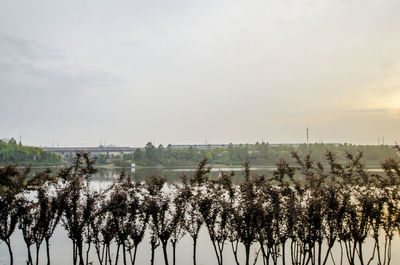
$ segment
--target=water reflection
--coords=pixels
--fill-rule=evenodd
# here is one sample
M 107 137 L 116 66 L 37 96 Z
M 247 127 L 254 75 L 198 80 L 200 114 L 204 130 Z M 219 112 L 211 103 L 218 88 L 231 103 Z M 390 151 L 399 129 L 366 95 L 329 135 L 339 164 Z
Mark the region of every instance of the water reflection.
M 194 168 L 124 168 L 115 168 L 111 169 L 105 168 L 99 168 L 97 173 L 93 178 L 99 181 L 112 181 L 118 178 L 119 174 L 124 169 L 126 173 L 130 174 L 135 181 L 140 182 L 145 181 L 147 176 L 156 175 L 166 176 L 169 184 L 175 183 L 179 181 L 182 175 L 190 175 L 194 172 Z M 242 168 L 238 167 L 227 168 L 225 167 L 213 167 L 209 174 L 210 178 L 215 179 L 218 177 L 220 171 L 233 172 L 235 173 L 233 180 L 234 182 L 239 183 L 243 179 L 243 175 Z M 271 176 L 274 169 L 275 171 L 275 167 L 255 167 L 251 169 L 252 174 L 263 175 Z M 383 173 L 382 169 L 369 168 L 368 172 L 379 174 Z
M 70 265 L 73 263 L 72 258 L 72 244 L 63 227 L 59 225 L 50 241 L 51 247 L 51 254 L 52 264 L 57 265 Z M 217 265 L 217 263 L 208 234 L 204 226 L 200 233 L 198 244 L 198 265 Z M 177 265 L 188 265 L 193 264 L 192 259 L 192 241 L 190 236 L 186 235 L 182 239 L 177 246 Z M 25 265 L 27 256 L 25 244 L 20 231 L 16 230 L 11 239 L 12 244 L 15 256 L 14 265 Z M 143 241 L 138 247 L 137 264 L 150 264 L 150 255 L 151 251 L 148 232 Z M 400 252 L 395 250 L 400 249 L 400 241 L 397 233 L 392 242 L 392 264 L 396 265 L 400 259 Z M 224 252 L 224 265 L 236 264 L 230 247 L 230 243 L 227 241 Z M 0 264 L 4 265 L 9 263 L 8 258 L 8 253 L 5 244 L 0 244 Z M 371 256 L 374 243 L 373 239 L 369 238 L 364 245 L 365 257 Z M 163 256 L 161 247 L 156 249 L 155 264 L 160 265 L 164 264 Z M 332 250 L 332 254 L 337 263 L 340 258 L 340 248 L 338 242 Z M 40 264 L 46 264 L 46 254 L 44 244 L 40 251 Z M 89 254 L 89 261 L 93 261 L 93 264 L 99 264 L 94 249 Z M 238 255 L 242 265 L 244 263 L 244 248 L 240 247 Z M 251 250 L 252 255 L 251 257 L 254 261 L 255 255 L 259 248 L 255 243 Z M 286 264 L 291 264 L 290 259 L 290 253 L 286 254 Z M 112 254 L 115 259 L 116 245 L 112 246 Z M 170 259 L 172 256 L 172 248 L 169 246 L 168 250 Z M 333 261 L 328 259 L 327 265 L 335 265 Z M 259 258 L 256 265 L 262 265 L 262 259 Z M 347 264 L 345 258 L 342 264 Z M 121 258 L 119 264 L 123 264 Z M 280 260 L 277 264 L 283 264 Z M 285 246 L 289 249 L 290 245 Z
M 125 170 L 126 173 L 130 174 L 135 181 L 140 182 L 145 181 L 147 176 L 156 175 L 166 176 L 170 184 L 180 181 L 180 177 L 185 174 L 186 175 L 190 175 L 194 172 L 194 168 L 134 168 L 136 169 L 128 168 L 115 168 L 111 169 L 105 168 L 99 168 L 97 173 L 93 178 L 101 182 L 102 180 L 111 181 L 117 179 L 121 171 Z M 237 167 L 233 168 L 222 168 L 214 167 L 209 174 L 210 178 L 215 179 L 218 177 L 220 171 L 231 171 L 235 173 L 234 182 L 240 182 L 243 178 L 242 168 Z M 274 170 L 274 167 L 259 167 L 255 168 L 252 168 L 252 173 L 255 174 L 261 175 L 263 174 L 270 175 L 272 170 Z

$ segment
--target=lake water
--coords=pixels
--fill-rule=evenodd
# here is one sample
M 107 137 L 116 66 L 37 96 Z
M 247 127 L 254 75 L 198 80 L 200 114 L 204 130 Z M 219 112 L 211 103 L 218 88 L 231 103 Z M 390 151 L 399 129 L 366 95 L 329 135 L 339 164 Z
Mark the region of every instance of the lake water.
M 50 245 L 52 264 L 57 265 L 67 265 L 72 264 L 72 244 L 65 231 L 61 225 L 56 230 L 50 241 Z M 191 175 L 194 169 L 180 169 L 176 168 L 164 169 L 148 168 L 146 169 L 137 169 L 131 174 L 136 181 L 143 181 L 146 176 L 153 174 L 164 175 L 168 177 L 168 182 L 171 184 L 179 180 L 179 176 L 183 174 Z M 198 265 L 217 264 L 215 254 L 208 234 L 205 228 L 202 228 L 198 243 Z M 27 254 L 25 245 L 21 233 L 18 228 L 11 238 L 14 254 L 14 260 L 16 265 L 21 265 L 26 264 L 26 260 Z M 183 265 L 192 264 L 192 241 L 191 237 L 187 235 L 177 244 L 177 264 Z M 100 169 L 98 173 L 92 181 L 93 188 L 103 188 L 117 178 L 121 169 Z M 137 260 L 136 264 L 140 265 L 145 264 L 150 264 L 150 260 L 151 252 L 148 234 L 138 248 Z M 392 264 L 400 264 L 400 241 L 397 233 L 392 243 Z M 224 264 L 235 264 L 234 258 L 229 241 L 227 241 L 224 252 Z M 0 265 L 9 264 L 8 251 L 5 243 L 0 243 Z M 239 181 L 243 176 L 240 168 L 228 168 L 222 169 L 214 168 L 211 173 L 214 178 L 218 175 L 219 170 L 236 171 L 235 181 Z M 156 249 L 155 264 L 164 264 L 161 246 Z M 252 173 L 263 174 L 269 174 L 273 168 L 254 168 Z M 365 257 L 367 258 L 373 247 L 373 241 L 369 239 L 365 245 Z M 46 264 L 46 258 L 45 245 L 43 243 L 40 254 L 40 264 Z M 94 264 L 98 264 L 97 258 L 93 246 L 92 247 L 90 258 Z M 241 246 L 239 250 L 240 263 L 244 265 L 244 248 Z M 340 248 L 337 243 L 332 252 L 335 257 L 340 257 Z M 291 264 L 290 259 L 290 245 L 287 246 L 286 264 Z M 259 249 L 256 243 L 252 248 L 253 257 L 254 259 L 255 253 Z M 171 247 L 168 249 L 170 262 L 172 265 L 172 249 Z M 263 264 L 261 254 L 256 264 Z M 119 264 L 123 264 L 120 255 L 120 260 Z M 334 264 L 330 259 L 328 264 Z M 343 264 L 346 264 L 346 257 Z M 34 255 L 34 247 L 32 251 Z
M 195 168 L 144 168 L 134 169 L 126 168 L 125 171 L 130 174 L 135 181 L 144 181 L 147 176 L 156 175 L 160 175 L 168 177 L 168 182 L 172 183 L 180 181 L 180 177 L 184 174 L 189 176 L 193 174 Z M 233 180 L 236 182 L 240 182 L 243 178 L 243 168 L 237 167 L 212 167 L 210 172 L 211 178 L 217 178 L 220 171 L 231 172 L 232 170 L 235 174 Z M 101 181 L 112 181 L 117 178 L 122 169 L 122 168 L 111 169 L 99 168 L 97 173 L 94 179 Z M 272 171 L 276 169 L 274 166 L 268 166 L 266 167 L 257 167 L 251 168 L 252 174 L 265 175 L 272 176 Z M 366 170 L 372 173 L 377 173 L 382 172 L 382 169 L 373 168 L 369 168 Z
M 144 181 L 147 176 L 156 175 L 166 176 L 168 180 L 168 183 L 174 183 L 180 181 L 180 177 L 184 174 L 190 176 L 194 173 L 194 168 L 142 168 L 136 169 L 126 168 L 125 171 L 130 174 L 135 181 Z M 99 168 L 97 173 L 94 179 L 101 181 L 111 181 L 118 177 L 119 173 L 121 172 L 122 168 L 111 169 Z M 220 171 L 233 171 L 235 174 L 234 181 L 240 181 L 243 177 L 243 168 L 235 167 L 230 168 L 222 167 L 212 167 L 210 172 L 211 178 L 217 178 Z M 271 171 L 275 169 L 275 167 L 256 167 L 252 168 L 252 172 L 256 174 L 271 174 Z

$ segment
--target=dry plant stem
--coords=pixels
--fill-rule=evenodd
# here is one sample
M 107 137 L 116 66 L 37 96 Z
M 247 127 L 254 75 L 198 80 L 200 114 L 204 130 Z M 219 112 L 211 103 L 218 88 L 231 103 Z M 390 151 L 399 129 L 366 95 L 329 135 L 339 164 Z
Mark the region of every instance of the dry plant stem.
M 290 247 L 291 255 L 291 260 L 293 265 L 297 265 L 297 260 L 294 259 L 296 258 L 294 254 L 295 253 L 294 250 L 295 252 L 294 248 L 295 248 L 294 244 L 294 240 L 292 240 L 291 243 L 291 249 Z
M 333 264 L 336 265 L 336 264 L 335 260 L 331 251 L 330 252 L 330 256 Z
M 39 261 L 40 247 L 39 245 L 36 245 L 36 265 L 39 265 Z
M 89 254 L 91 246 L 91 240 L 90 242 L 89 240 L 87 249 L 86 254 L 86 265 L 89 265 Z
M 122 244 L 117 244 L 117 250 L 116 254 L 115 265 L 119 264 L 118 263 L 119 258 L 120 246 Z
M 375 253 L 377 249 L 377 242 L 375 241 L 373 249 L 373 251 L 372 255 L 367 264 L 368 265 L 372 262 L 375 256 Z
M 137 246 L 135 246 L 135 248 L 134 252 L 132 265 L 134 265 L 136 260 L 137 252 Z
M 102 249 L 101 258 L 98 260 L 100 261 L 100 265 L 102 265 L 105 260 L 106 262 L 107 258 L 105 257 L 106 255 L 106 251 L 105 251 L 106 249 L 104 243 Z
M 215 242 L 216 241 L 212 239 L 211 236 L 210 237 L 213 247 L 217 260 L 218 265 L 221 265 L 222 264 L 219 256 L 219 251 L 218 253 L 217 247 Z
M 364 265 L 364 261 L 363 252 L 362 242 L 360 240 L 358 243 L 358 254 L 360 262 L 361 265 Z
M 235 245 L 233 240 L 232 242 L 231 240 L 231 246 L 234 256 L 236 264 L 236 265 L 240 265 L 238 258 L 237 252 L 238 250 L 238 243 L 239 243 L 236 239 L 235 241 Z
M 77 261 L 76 254 L 76 249 L 75 240 L 73 240 L 73 264 L 76 265 L 76 259 Z
M 319 241 L 318 244 L 318 264 L 321 265 L 322 247 L 322 241 Z
M 168 260 L 167 249 L 167 245 L 168 241 L 162 241 L 162 246 L 164 259 L 165 265 L 168 265 Z
M 334 238 L 330 240 L 328 244 L 328 248 L 326 252 L 326 254 L 324 260 L 322 264 L 325 265 L 328 259 L 329 255 L 332 255 L 331 252 L 332 249 L 336 240 L 336 238 Z
M 95 248 L 97 257 L 100 265 L 104 264 L 103 263 L 103 261 L 102 263 L 103 259 L 100 248 L 101 248 L 99 244 L 97 243 L 95 243 Z M 104 245 L 103 247 L 103 257 L 104 255 Z
M 248 265 L 249 265 L 250 251 L 250 244 L 245 244 L 245 264 Z
M 173 251 L 173 265 L 176 265 L 176 246 L 177 240 L 171 240 Z
M 13 251 L 12 251 L 10 239 L 6 239 L 8 240 L 5 240 L 5 242 L 8 248 L 10 260 L 10 265 L 13 265 L 14 264 Z
M 31 251 L 30 246 L 27 246 L 28 254 L 28 259 L 27 264 L 32 265 L 33 263 Z
M 109 265 L 112 265 L 111 253 L 110 249 L 110 245 L 108 243 L 107 248 L 107 253 Z
M 105 265 L 109 264 L 108 257 L 108 249 L 106 246 L 105 250 L 105 254 L 104 261 Z
M 197 237 L 194 237 L 193 240 L 193 265 L 194 265 L 198 264 L 196 263 L 196 259 L 197 243 Z
M 124 242 L 123 247 L 123 257 L 124 265 L 126 265 L 127 264 L 126 259 L 126 247 Z
M 132 256 L 132 250 L 130 249 L 128 250 L 129 252 L 131 263 L 133 265 L 135 264 L 137 251 L 137 246 L 134 246 L 134 252 Z
M 50 249 L 50 245 L 49 241 L 50 239 L 51 238 L 47 237 L 45 239 L 46 248 L 47 260 L 47 265 L 50 265 L 51 264 Z
M 285 255 L 285 245 L 286 241 L 282 242 L 282 264 L 285 265 L 286 264 Z
M 259 248 L 259 250 L 255 252 L 255 256 L 254 260 L 253 265 L 256 265 L 260 251 L 261 251 L 261 248 Z
M 159 245 L 159 243 L 155 240 L 157 239 L 152 239 L 151 242 L 151 265 L 154 265 L 155 251 L 155 250 Z
M 389 239 L 388 253 L 387 257 L 388 255 L 388 260 L 387 265 L 390 265 L 391 260 L 392 246 L 392 241 L 393 240 Z
M 222 245 L 223 246 L 219 245 L 218 244 L 220 256 L 220 265 L 223 265 L 223 256 L 224 242 L 221 243 Z
M 78 246 L 79 260 L 79 265 L 84 265 L 85 263 L 84 264 L 83 253 L 83 246 L 82 242 L 78 242 Z

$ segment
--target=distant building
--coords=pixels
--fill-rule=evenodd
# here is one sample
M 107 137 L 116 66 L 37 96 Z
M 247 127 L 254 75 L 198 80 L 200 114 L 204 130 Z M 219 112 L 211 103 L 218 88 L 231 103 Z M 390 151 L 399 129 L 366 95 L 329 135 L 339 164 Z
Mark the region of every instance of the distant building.
M 0 141 L 3 142 L 7 143 L 12 139 L 10 138 L 1 138 Z

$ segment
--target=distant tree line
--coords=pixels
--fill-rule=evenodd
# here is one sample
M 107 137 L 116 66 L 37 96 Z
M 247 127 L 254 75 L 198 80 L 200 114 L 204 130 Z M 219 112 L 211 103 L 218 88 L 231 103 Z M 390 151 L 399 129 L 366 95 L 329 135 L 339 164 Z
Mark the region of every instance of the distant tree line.
M 17 163 L 21 165 L 46 165 L 61 164 L 61 158 L 59 155 L 49 152 L 37 147 L 24 146 L 20 143 L 17 143 L 13 138 L 8 142 L 4 142 L 0 140 L 0 165 L 10 163 Z
M 325 167 L 319 162 L 312 159 L 310 153 L 303 155 L 293 151 L 290 157 L 297 163 L 291 166 L 284 158 L 276 161 L 276 170 L 269 176 L 251 174 L 249 161 L 244 162 L 244 180 L 238 184 L 232 183 L 233 173 L 221 172 L 218 179 L 213 180 L 208 177 L 209 169 L 206 158 L 200 162 L 192 176 L 183 175 L 180 182 L 170 187 L 166 187 L 166 177 L 150 175 L 145 182 L 137 183 L 122 171 L 119 178 L 105 190 L 96 191 L 91 188 L 91 179 L 96 170 L 90 154 L 77 152 L 71 165 L 54 174 L 49 170 L 32 174 L 29 169 L 19 170 L 10 165 L 0 169 L 0 239 L 8 246 L 11 265 L 13 264 L 13 252 L 10 239 L 17 227 L 21 230 L 27 250 L 27 264 L 38 264 L 39 250 L 44 243 L 46 247 L 47 264 L 51 264 L 50 240 L 56 227 L 61 223 L 73 245 L 73 264 L 86 265 L 95 262 L 102 265 L 123 264 L 136 264 L 137 249 L 148 233 L 151 248 L 149 263 L 154 264 L 155 251 L 160 247 L 166 264 L 176 264 L 176 247 L 184 235 L 189 236 L 193 243 L 193 265 L 197 264 L 197 244 L 201 228 L 207 229 L 218 265 L 224 264 L 224 253 L 231 252 L 237 264 L 255 264 L 258 260 L 265 264 L 325 264 L 329 261 L 342 264 L 371 264 L 388 265 L 391 261 L 391 243 L 400 230 L 400 161 L 396 158 L 388 158 L 382 164 L 383 174 L 377 175 L 367 172 L 362 161 L 362 153 L 346 153 L 346 165 L 339 164 L 335 153 L 328 151 L 325 156 L 329 166 Z M 374 244 L 372 252 L 365 251 L 365 240 L 373 240 Z M 96 253 L 97 261 L 89 260 L 90 251 Z M 340 249 L 340 255 L 333 256 L 332 251 L 335 247 Z M 244 257 L 238 256 L 239 248 L 244 248 Z M 172 246 L 172 257 L 168 250 L 168 246 Z
M 158 165 L 169 166 L 192 166 L 202 159 L 206 157 L 211 164 L 239 165 L 248 158 L 252 165 L 260 166 L 272 165 L 282 157 L 290 163 L 295 163 L 291 155 L 292 151 L 296 151 L 300 155 L 304 155 L 311 152 L 312 159 L 320 161 L 323 165 L 329 165 L 325 153 L 329 151 L 336 153 L 337 161 L 343 164 L 346 163 L 346 152 L 363 152 L 365 161 L 370 165 L 374 165 L 378 166 L 383 162 L 383 158 L 398 156 L 391 146 L 383 145 L 360 145 L 342 144 L 338 145 L 328 144 L 301 144 L 298 146 L 285 145 L 273 146 L 265 142 L 252 144 L 247 144 L 236 146 L 231 144 L 226 148 L 217 148 L 199 149 L 194 147 L 190 147 L 182 149 L 174 149 L 170 144 L 166 147 L 160 145 L 156 148 L 150 141 L 143 149 L 137 149 L 134 154 L 112 155 L 100 155 L 96 158 L 98 164 L 112 163 L 117 166 L 126 167 L 133 161 L 142 166 L 154 166 Z

